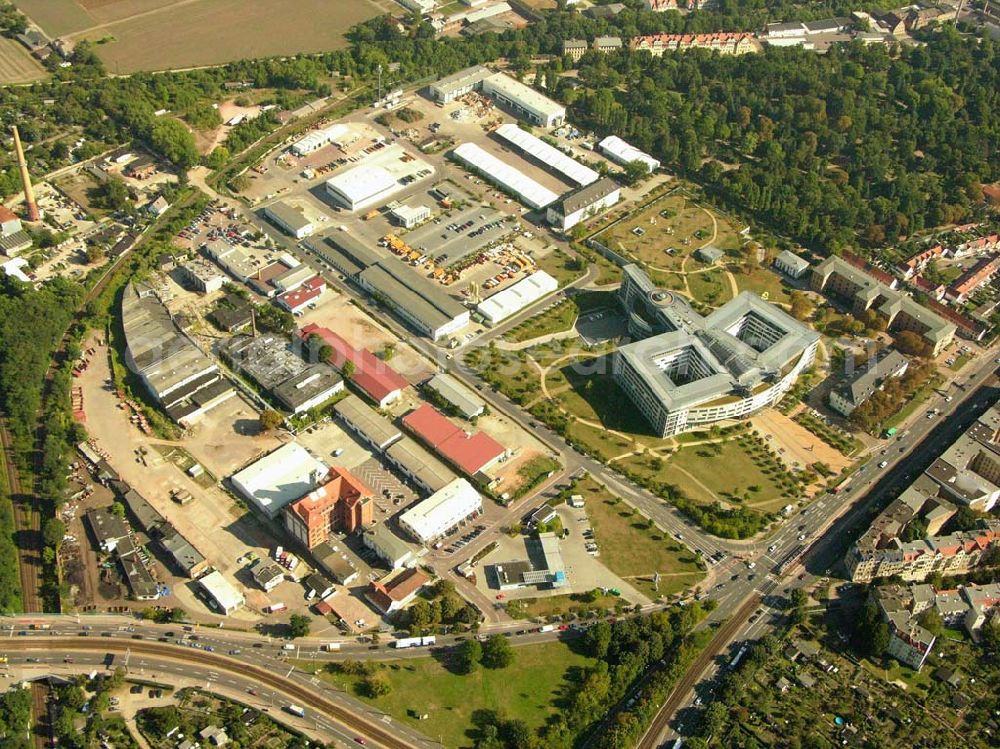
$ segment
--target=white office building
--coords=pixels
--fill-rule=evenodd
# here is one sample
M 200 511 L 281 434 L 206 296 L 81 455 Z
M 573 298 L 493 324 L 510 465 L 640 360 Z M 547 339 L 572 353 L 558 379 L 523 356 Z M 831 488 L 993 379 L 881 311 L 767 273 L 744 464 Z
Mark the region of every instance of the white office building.
M 403 227 L 409 229 L 414 227 L 422 223 L 430 218 L 431 212 L 427 206 L 422 205 L 416 206 L 400 205 L 393 208 L 390 212 L 392 217 Z
M 482 512 L 482 497 L 466 479 L 457 478 L 442 489 L 399 516 L 399 522 L 402 529 L 422 543 L 431 543 L 465 520 Z

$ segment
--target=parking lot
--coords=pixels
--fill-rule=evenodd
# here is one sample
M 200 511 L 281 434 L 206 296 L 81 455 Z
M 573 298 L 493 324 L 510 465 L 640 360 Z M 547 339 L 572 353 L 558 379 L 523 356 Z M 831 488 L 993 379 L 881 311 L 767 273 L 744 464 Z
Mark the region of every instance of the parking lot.
M 405 235 L 405 240 L 411 247 L 431 255 L 437 264 L 443 267 L 448 267 L 463 258 L 476 253 L 511 232 L 512 226 L 499 211 L 492 208 L 474 206 L 449 216 L 447 225 L 442 218 L 426 224 Z

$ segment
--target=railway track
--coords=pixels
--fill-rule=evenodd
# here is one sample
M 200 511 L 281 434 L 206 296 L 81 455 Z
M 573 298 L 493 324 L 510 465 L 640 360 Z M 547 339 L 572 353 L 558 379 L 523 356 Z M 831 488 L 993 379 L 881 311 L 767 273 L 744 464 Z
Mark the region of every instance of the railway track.
M 48 749 L 52 738 L 52 734 L 48 711 L 48 704 L 49 690 L 47 685 L 43 683 L 35 683 L 31 685 L 32 699 L 32 720 L 31 729 L 34 746 L 38 749 Z
M 416 745 L 394 735 L 380 722 L 360 720 L 359 715 L 330 701 L 308 688 L 260 667 L 221 655 L 200 650 L 195 651 L 169 644 L 140 641 L 117 642 L 113 639 L 59 638 L 34 638 L 11 638 L 5 646 L 7 651 L 27 651 L 43 647 L 58 653 L 87 652 L 102 652 L 123 655 L 128 652 L 132 658 L 144 654 L 190 663 L 202 668 L 210 667 L 245 678 L 250 678 L 288 696 L 291 702 L 313 709 L 350 729 L 366 736 L 387 749 L 416 749 Z
M 714 658 L 722 651 L 759 605 L 761 597 L 755 593 L 748 597 L 738 611 L 723 624 L 709 643 L 697 657 L 671 692 L 638 745 L 638 749 L 657 749 L 658 740 L 689 692 L 697 683 Z
M 7 430 L 5 418 L 0 418 L 0 444 L 2 448 L 10 492 L 10 497 L 13 508 L 18 552 L 18 564 L 23 608 L 26 613 L 42 613 L 40 589 L 41 539 L 40 516 L 35 505 L 36 498 L 23 490 L 17 465 L 14 459 L 10 435 Z

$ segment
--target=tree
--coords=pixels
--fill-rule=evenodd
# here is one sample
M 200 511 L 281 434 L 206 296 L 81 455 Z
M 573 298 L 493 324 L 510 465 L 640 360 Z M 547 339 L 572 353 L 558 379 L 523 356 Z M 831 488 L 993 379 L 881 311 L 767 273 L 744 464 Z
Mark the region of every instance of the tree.
M 105 254 L 104 248 L 95 243 L 86 244 L 85 257 L 88 264 L 93 264 L 97 263 L 104 258 Z
M 920 335 L 912 331 L 907 330 L 899 333 L 895 339 L 895 345 L 902 353 L 913 356 L 920 357 L 926 357 L 930 355 L 932 350 Z
M 128 188 L 123 179 L 119 177 L 112 177 L 100 184 L 94 191 L 94 204 L 98 207 L 113 211 L 119 211 L 127 209 L 130 204 L 130 196 Z
M 43 538 L 45 545 L 58 548 L 61 543 L 66 532 L 66 527 L 62 520 L 56 517 L 49 517 L 46 521 L 43 527 Z
M 154 122 L 149 133 L 150 145 L 181 170 L 186 170 L 199 163 L 200 157 L 192 134 L 184 124 L 178 120 L 168 117 L 161 117 Z
M 353 361 L 348 360 L 344 362 L 341 368 L 341 374 L 344 380 L 350 380 L 355 372 L 356 368 Z
M 805 294 L 794 290 L 790 295 L 790 311 L 793 317 L 799 320 L 806 320 L 811 314 L 813 310 L 813 304 Z
M 265 432 L 269 432 L 279 427 L 284 422 L 284 418 L 279 412 L 272 409 L 266 409 L 260 414 L 259 421 L 261 430 Z
M 646 178 L 649 174 L 649 167 L 644 161 L 636 160 L 627 163 L 624 167 L 623 178 L 627 185 L 633 185 Z
M 507 639 L 503 635 L 497 634 L 489 637 L 482 646 L 482 657 L 481 661 L 484 667 L 492 669 L 502 669 L 511 665 L 515 659 L 515 655 L 513 649 Z
M 470 673 L 476 670 L 483 657 L 483 648 L 480 642 L 476 639 L 472 638 L 465 641 L 459 650 L 459 661 L 461 670 L 465 673 Z
M 918 622 L 921 626 L 936 637 L 941 635 L 944 630 L 944 624 L 943 619 L 940 613 L 934 606 L 925 610 L 919 615 Z
M 305 637 L 309 635 L 311 624 L 311 618 L 307 616 L 298 614 L 294 614 L 290 616 L 289 625 L 289 629 L 290 637 L 295 638 Z
M 363 690 L 370 698 L 376 698 L 384 696 L 390 693 L 392 688 L 391 682 L 385 674 L 380 672 L 376 672 L 369 675 L 363 680 L 362 685 Z

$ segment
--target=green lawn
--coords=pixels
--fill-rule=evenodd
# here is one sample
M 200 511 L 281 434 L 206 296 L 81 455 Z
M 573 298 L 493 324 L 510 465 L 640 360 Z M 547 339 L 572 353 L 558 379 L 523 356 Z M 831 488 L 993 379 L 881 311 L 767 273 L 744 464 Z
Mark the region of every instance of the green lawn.
M 933 377 L 932 379 L 919 388 L 910 400 L 898 411 L 883 423 L 883 428 L 886 429 L 900 424 L 908 418 L 927 401 L 939 385 L 941 381 L 939 377 Z
M 504 335 L 505 339 L 512 342 L 524 342 L 541 336 L 570 330 L 579 315 L 597 309 L 614 306 L 615 302 L 613 292 L 585 291 L 574 294 L 519 324 Z
M 596 611 L 603 615 L 609 611 L 615 611 L 617 606 L 628 604 L 620 597 L 601 594 L 599 590 L 595 593 L 572 594 L 549 596 L 538 598 L 524 598 L 508 602 L 506 609 L 510 617 L 523 620 L 540 619 L 571 614 L 584 615 L 590 611 Z
M 697 560 L 689 550 L 650 524 L 637 512 L 592 479 L 588 478 L 577 484 L 573 491 L 583 496 L 586 502 L 586 511 L 601 551 L 600 561 L 616 574 L 625 579 L 651 597 L 668 596 L 693 586 L 703 578 L 705 573 Z M 661 578 L 658 589 L 654 589 L 652 575 L 659 571 Z
M 732 299 L 731 287 L 722 269 L 714 269 L 709 271 L 688 274 L 687 281 L 690 288 L 692 297 L 696 300 L 711 307 L 717 307 Z
M 534 730 L 556 711 L 556 703 L 566 685 L 565 678 L 569 670 L 593 664 L 593 660 L 576 654 L 564 643 L 554 642 L 516 648 L 516 662 L 507 669 L 493 671 L 481 668 L 469 675 L 457 674 L 436 657 L 400 660 L 387 665 L 383 670 L 392 685 L 389 695 L 373 699 L 362 695 L 358 688 L 360 676 L 323 672 L 322 678 L 374 705 L 396 719 L 409 724 L 422 733 L 452 749 L 471 747 L 474 740 L 470 738 L 475 712 L 483 710 L 499 711 L 509 718 L 522 718 Z M 425 721 L 417 719 L 422 714 L 429 716 Z
M 560 288 L 580 277 L 584 272 L 580 267 L 577 261 L 561 249 L 557 248 L 542 257 L 536 258 L 536 264 L 540 270 L 543 270 L 556 278 Z
M 779 274 L 767 268 L 757 267 L 748 275 L 743 272 L 742 268 L 734 268 L 733 273 L 735 280 L 740 291 L 751 291 L 758 295 L 766 293 L 768 301 L 775 303 L 788 303 L 790 299 L 788 289 Z
M 953 371 L 957 371 L 961 369 L 970 359 L 970 357 L 965 355 L 961 355 L 956 357 L 954 362 L 949 368 Z
M 731 500 L 733 494 L 741 497 L 746 493 L 750 494 L 746 504 L 751 507 L 758 507 L 779 501 L 784 502 L 781 489 L 773 477 L 779 475 L 772 470 L 768 476 L 746 450 L 735 441 L 729 441 L 718 444 L 721 451 L 717 454 L 707 445 L 684 447 L 668 460 L 674 468 L 684 470 L 714 494 L 725 500 Z M 692 482 L 687 478 L 682 486 L 686 487 Z M 750 490 L 751 485 L 758 487 L 759 491 Z

